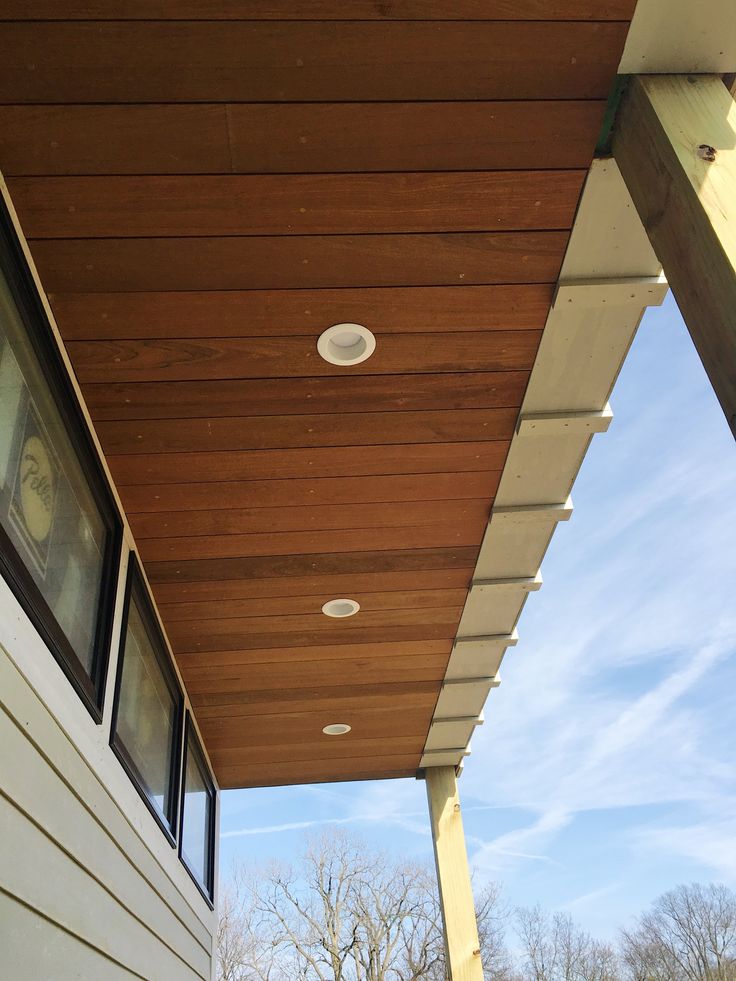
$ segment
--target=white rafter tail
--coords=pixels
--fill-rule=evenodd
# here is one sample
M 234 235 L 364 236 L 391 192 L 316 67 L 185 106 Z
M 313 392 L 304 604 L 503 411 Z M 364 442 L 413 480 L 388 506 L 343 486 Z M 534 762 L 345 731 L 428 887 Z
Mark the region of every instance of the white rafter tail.
M 590 309 L 605 306 L 618 308 L 631 305 L 638 308 L 662 305 L 669 288 L 664 272 L 658 275 L 646 277 L 619 277 L 607 279 L 573 279 L 560 282 L 557 287 L 552 307 L 554 311 L 563 313 L 578 308 Z
M 494 684 L 495 676 L 490 677 L 455 679 L 444 681 L 435 709 L 435 717 L 439 719 L 461 715 L 472 716 L 480 716 L 487 697 Z
M 432 721 L 424 749 L 425 752 L 445 750 L 449 747 L 463 746 L 469 743 L 475 729 L 484 723 L 484 716 L 482 712 L 477 715 L 464 716 L 441 719 L 435 717 Z
M 613 413 L 608 402 L 602 410 L 566 413 L 562 412 L 545 412 L 526 415 L 521 415 L 517 424 L 517 432 L 519 436 L 564 436 L 607 432 L 613 417 Z
M 447 766 L 445 765 L 457 766 L 461 765 L 463 759 L 471 754 L 471 746 L 469 742 L 466 746 L 431 751 L 425 750 L 421 758 L 420 765 L 422 769 L 435 766 Z
M 453 646 L 445 676 L 446 682 L 471 676 L 488 676 L 496 674 L 508 647 L 515 646 L 518 641 L 518 635 L 515 630 L 507 634 L 484 636 L 458 637 Z

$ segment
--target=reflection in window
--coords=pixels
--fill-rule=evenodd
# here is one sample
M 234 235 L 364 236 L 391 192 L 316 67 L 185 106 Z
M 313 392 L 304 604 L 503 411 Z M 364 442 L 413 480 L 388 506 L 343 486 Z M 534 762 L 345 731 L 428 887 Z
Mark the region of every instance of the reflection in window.
M 111 611 L 118 554 L 119 523 L 90 444 L 43 311 L 3 211 L 0 250 L 0 548 L 5 573 L 38 629 L 91 708 L 99 708 L 107 658 Z
M 173 835 L 176 805 L 179 735 L 182 706 L 182 697 L 171 666 L 167 649 L 154 615 L 137 567 L 133 564 L 129 579 L 127 617 L 119 667 L 114 719 L 113 744 L 141 793 L 161 822 Z
M 181 855 L 189 871 L 208 896 L 213 897 L 213 868 L 215 792 L 203 755 L 199 747 L 192 723 L 188 720 L 187 731 L 181 835 Z

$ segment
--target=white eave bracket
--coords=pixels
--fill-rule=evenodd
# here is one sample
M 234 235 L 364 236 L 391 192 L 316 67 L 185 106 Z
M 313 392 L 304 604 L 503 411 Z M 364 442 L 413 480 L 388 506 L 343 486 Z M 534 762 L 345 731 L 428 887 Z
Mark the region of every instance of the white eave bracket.
M 644 277 L 621 277 L 606 279 L 572 279 L 560 282 L 557 286 L 552 306 L 555 313 L 574 308 L 593 308 L 601 306 L 618 307 L 631 305 L 638 308 L 662 305 L 668 291 L 668 282 L 661 272 L 658 276 Z
M 576 412 L 569 413 L 555 412 L 529 414 L 520 416 L 516 431 L 519 436 L 567 436 L 572 435 L 602 433 L 607 431 L 613 418 L 613 413 L 608 402 L 603 409 L 598 411 Z

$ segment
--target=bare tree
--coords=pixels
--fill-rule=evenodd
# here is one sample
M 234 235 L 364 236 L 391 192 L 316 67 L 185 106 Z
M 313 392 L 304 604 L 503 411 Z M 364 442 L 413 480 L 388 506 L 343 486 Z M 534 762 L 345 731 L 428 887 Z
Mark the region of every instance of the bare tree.
M 523 908 L 516 910 L 516 929 L 522 952 L 523 962 L 520 976 L 525 981 L 615 981 L 618 977 L 616 955 L 611 947 L 594 940 L 586 933 L 578 928 L 570 916 L 559 912 L 552 915 L 537 906 L 530 909 Z
M 642 915 L 632 929 L 621 931 L 621 950 L 627 978 L 633 981 L 736 981 L 736 893 L 722 885 L 682 885 L 658 898 L 650 910 Z
M 395 861 L 342 832 L 312 841 L 299 868 L 274 865 L 249 875 L 238 869 L 221 908 L 218 981 L 438 981 L 446 981 L 440 910 L 433 873 L 423 865 L 407 861 Z M 488 978 L 510 981 L 510 969 L 503 945 L 503 915 L 497 887 L 491 887 L 480 893 L 478 905 L 480 936 Z

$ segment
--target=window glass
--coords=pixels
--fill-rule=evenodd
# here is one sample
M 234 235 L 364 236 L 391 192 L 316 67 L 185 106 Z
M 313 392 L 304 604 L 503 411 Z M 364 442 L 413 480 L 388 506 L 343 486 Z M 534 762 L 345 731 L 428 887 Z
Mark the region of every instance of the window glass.
M 99 489 L 100 476 L 93 472 L 97 462 L 90 460 L 84 421 L 80 415 L 74 441 L 68 420 L 57 407 L 63 403 L 69 419 L 77 409 L 72 396 L 55 392 L 46 373 L 52 370 L 63 372 L 46 323 L 39 312 L 37 296 L 22 296 L 20 270 L 11 267 L 10 241 L 3 239 L 0 279 L 0 541 L 4 569 L 19 598 L 63 665 L 93 704 L 99 706 L 106 662 L 113 587 L 113 570 L 117 565 L 117 520 L 106 488 Z M 48 344 L 48 352 L 40 359 L 38 344 Z
M 176 783 L 182 698 L 168 659 L 168 652 L 148 603 L 141 580 L 135 569 L 131 573 L 127 621 L 118 675 L 113 742 L 139 788 L 163 823 L 173 832 L 176 807 Z
M 193 728 L 190 723 L 187 728 L 186 761 L 184 784 L 181 843 L 181 854 L 191 873 L 210 897 L 212 893 L 212 853 L 214 826 L 215 791 L 197 742 Z

